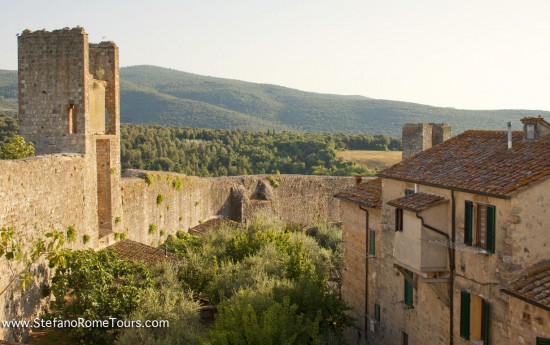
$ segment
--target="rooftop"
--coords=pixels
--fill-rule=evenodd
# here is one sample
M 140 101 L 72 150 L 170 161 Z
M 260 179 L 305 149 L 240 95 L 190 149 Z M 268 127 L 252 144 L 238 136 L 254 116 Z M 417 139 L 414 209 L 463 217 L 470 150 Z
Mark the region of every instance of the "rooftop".
M 352 187 L 349 187 L 340 192 L 334 196 L 339 199 L 371 208 L 376 208 L 380 207 L 381 203 L 381 199 L 382 187 L 380 177 L 375 179 L 371 179 L 366 182 L 357 185 Z
M 389 205 L 411 211 L 416 212 L 423 210 L 429 207 L 443 202 L 449 201 L 443 197 L 421 192 L 412 194 L 396 199 L 387 202 Z
M 216 227 L 226 226 L 230 226 L 237 227 L 241 226 L 239 223 L 225 218 L 213 218 L 206 221 L 194 227 L 189 229 L 189 235 L 199 236 L 203 235 L 211 229 Z
M 532 141 L 523 140 L 523 131 L 512 131 L 513 141 L 512 149 L 507 149 L 507 131 L 469 130 L 446 141 L 382 171 L 379 175 L 381 177 L 446 188 L 507 198 L 509 193 L 533 182 L 544 178 L 550 175 L 550 138 L 543 138 Z
M 510 287 L 506 289 L 502 289 L 503 292 L 544 309 L 550 312 L 550 261 L 537 269 L 533 270 L 512 283 Z
M 112 249 L 117 253 L 119 257 L 132 261 L 140 261 L 151 264 L 165 262 L 177 263 L 182 260 L 178 256 L 172 253 L 165 253 L 164 249 L 154 247 L 130 240 L 122 240 L 106 248 Z

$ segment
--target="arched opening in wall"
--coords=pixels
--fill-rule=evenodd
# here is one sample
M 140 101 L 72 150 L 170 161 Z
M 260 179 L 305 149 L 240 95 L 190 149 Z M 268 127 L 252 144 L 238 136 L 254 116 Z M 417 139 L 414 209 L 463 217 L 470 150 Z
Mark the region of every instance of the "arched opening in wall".
M 73 134 L 77 133 L 77 114 L 76 107 L 72 101 L 69 103 L 68 110 L 68 132 L 69 134 Z

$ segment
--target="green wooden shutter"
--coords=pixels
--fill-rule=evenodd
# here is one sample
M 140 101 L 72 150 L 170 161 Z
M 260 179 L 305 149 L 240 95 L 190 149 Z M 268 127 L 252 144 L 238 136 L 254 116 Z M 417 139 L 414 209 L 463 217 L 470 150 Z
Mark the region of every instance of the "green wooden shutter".
M 490 303 L 485 300 L 483 300 L 483 327 L 484 331 L 483 338 L 484 344 L 489 344 L 490 338 Z
M 470 294 L 464 291 L 461 291 L 461 298 L 460 321 L 460 336 L 466 340 L 470 340 Z
M 404 294 L 405 304 L 410 307 L 413 307 L 414 303 L 413 302 L 413 288 L 412 284 L 410 284 L 408 280 L 404 278 L 404 283 L 405 281 L 404 288 Z M 411 271 L 407 270 L 406 269 L 406 274 L 412 278 L 413 277 L 413 273 Z
M 487 251 L 493 253 L 495 252 L 495 243 L 496 223 L 496 207 L 494 206 L 487 206 Z
M 371 230 L 370 232 L 369 239 L 369 255 L 374 256 L 375 256 L 376 244 L 376 232 Z
M 550 345 L 550 338 L 545 338 L 537 337 L 536 340 L 536 345 Z
M 376 321 L 380 321 L 380 306 L 379 304 L 375 304 L 375 319 Z
M 473 202 L 471 201 L 465 201 L 465 210 L 464 231 L 464 243 L 471 246 L 472 244 L 472 236 L 473 214 Z

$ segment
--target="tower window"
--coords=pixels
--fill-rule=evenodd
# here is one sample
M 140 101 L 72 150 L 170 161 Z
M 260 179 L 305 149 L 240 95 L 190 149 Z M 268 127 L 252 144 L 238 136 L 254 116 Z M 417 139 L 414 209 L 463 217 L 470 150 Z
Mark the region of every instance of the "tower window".
M 75 105 L 73 104 L 69 104 L 68 111 L 68 132 L 69 134 L 73 134 L 77 133 L 77 119 L 76 114 L 77 114 Z

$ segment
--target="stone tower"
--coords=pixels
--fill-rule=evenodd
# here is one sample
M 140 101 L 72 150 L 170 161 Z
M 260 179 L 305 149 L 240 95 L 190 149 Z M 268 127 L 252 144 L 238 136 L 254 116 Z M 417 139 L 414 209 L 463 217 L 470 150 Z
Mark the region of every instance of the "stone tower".
M 416 123 L 418 124 L 408 123 L 403 127 L 402 134 L 402 144 L 403 150 L 402 159 L 406 159 L 413 156 L 422 151 L 430 148 L 443 142 L 451 137 L 451 128 L 449 124 L 445 123 L 435 124 L 437 123 Z
M 18 116 L 21 135 L 34 144 L 37 154 L 75 153 L 83 155 L 89 173 L 97 175 L 97 193 L 98 225 L 100 236 L 112 232 L 115 214 L 120 205 L 120 135 L 119 68 L 118 47 L 112 42 L 104 42 L 97 44 L 89 44 L 87 35 L 81 27 L 71 29 L 67 28 L 50 32 L 44 30 L 33 32 L 26 30 L 18 37 L 19 93 L 19 112 Z

